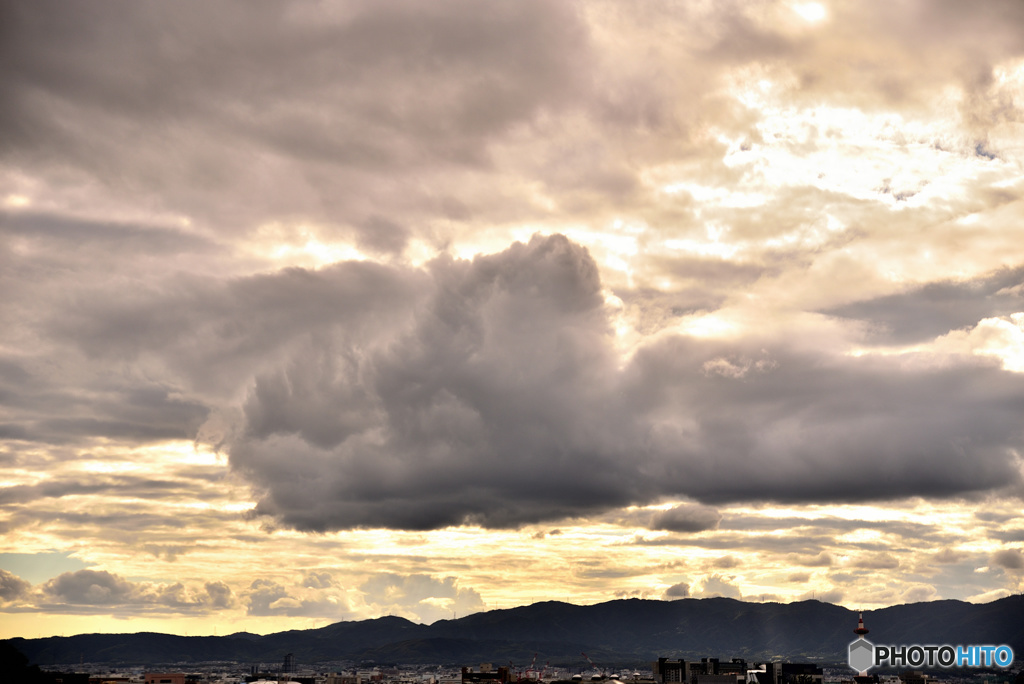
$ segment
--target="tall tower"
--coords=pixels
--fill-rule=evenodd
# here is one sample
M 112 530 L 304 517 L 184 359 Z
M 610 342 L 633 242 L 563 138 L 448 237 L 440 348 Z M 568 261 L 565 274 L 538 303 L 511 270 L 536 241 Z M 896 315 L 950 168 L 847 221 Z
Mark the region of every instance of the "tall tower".
M 850 664 L 859 671 L 858 677 L 863 677 L 867 676 L 867 669 L 870 668 L 873 662 L 873 646 L 869 642 L 865 640 L 865 635 L 870 632 L 864 625 L 862 612 L 859 612 L 858 625 L 854 632 L 857 636 L 856 640 L 850 644 L 849 648 L 850 660 Z
M 855 634 L 857 634 L 859 639 L 863 639 L 865 635 L 869 633 L 869 630 L 864 627 L 862 612 L 859 612 L 858 627 L 854 631 Z

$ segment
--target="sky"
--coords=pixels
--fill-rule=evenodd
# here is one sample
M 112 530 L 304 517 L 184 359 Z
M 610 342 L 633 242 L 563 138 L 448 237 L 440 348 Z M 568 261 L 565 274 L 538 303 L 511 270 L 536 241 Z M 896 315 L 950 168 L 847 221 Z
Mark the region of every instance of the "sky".
M 759 0 L 436 2 L 59 2 L 0 2 L 0 637 L 150 631 L 184 634 L 266 633 L 395 614 L 422 623 L 552 599 L 584 605 L 628 597 L 668 600 L 720 596 L 760 602 L 817 599 L 860 610 L 942 598 L 986 602 L 1024 591 L 1024 8 L 1018 0 Z

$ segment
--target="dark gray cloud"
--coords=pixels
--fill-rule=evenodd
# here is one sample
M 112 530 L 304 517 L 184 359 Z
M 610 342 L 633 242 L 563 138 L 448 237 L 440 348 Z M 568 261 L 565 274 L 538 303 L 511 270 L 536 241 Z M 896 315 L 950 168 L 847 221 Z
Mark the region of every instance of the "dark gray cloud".
M 868 322 L 869 341 L 882 344 L 906 344 L 930 340 L 954 330 L 972 327 L 984 318 L 1003 316 L 1024 310 L 1024 267 L 1003 269 L 981 278 L 967 281 L 950 281 L 929 283 L 901 293 L 844 305 L 823 311 L 828 314 Z
M 350 335 L 360 334 L 370 328 L 387 335 L 389 321 L 404 316 L 421 277 L 415 272 L 367 263 L 346 263 L 314 271 L 293 268 L 266 275 L 219 279 L 177 273 L 164 277 L 161 270 L 148 279 L 120 261 L 108 269 L 87 259 L 51 264 L 45 255 L 70 253 L 62 239 L 50 245 L 47 235 L 81 233 L 80 245 L 109 241 L 111 249 L 139 256 L 156 240 L 153 255 L 173 256 L 175 251 L 160 251 L 180 237 L 172 231 L 161 237 L 159 228 L 75 224 L 51 226 L 44 221 L 34 233 L 35 220 L 25 227 L 17 225 L 5 235 L 12 250 L 15 243 L 31 245 L 32 258 L 15 260 L 25 273 L 9 291 L 16 296 L 0 312 L 0 318 L 9 323 L 4 335 L 11 351 L 0 351 L 0 433 L 8 440 L 73 445 L 93 437 L 138 443 L 174 439 L 193 439 L 209 416 L 212 407 L 222 405 L 260 369 L 300 343 L 343 322 Z M 144 245 L 138 249 L 124 246 L 134 242 Z
M 491 526 L 517 525 L 680 495 L 709 503 L 742 500 L 831 501 L 883 500 L 915 495 L 954 496 L 1001 487 L 1019 480 L 1020 412 L 1024 407 L 1024 381 L 986 364 L 906 369 L 898 359 L 826 356 L 771 343 L 769 348 L 669 337 L 641 348 L 624 368 L 618 368 L 595 265 L 583 249 L 555 235 L 468 262 L 443 259 L 431 265 L 425 287 L 400 332 L 372 338 L 322 335 L 279 368 L 259 375 L 245 405 L 246 430 L 231 448 L 231 463 L 267 492 L 256 509 L 303 530 L 379 526 L 427 529 L 470 522 Z M 666 528 L 710 529 L 714 512 L 685 506 L 651 522 Z
M 664 595 L 665 599 L 673 599 L 686 598 L 690 597 L 690 585 L 684 581 L 671 586 L 665 590 Z
M 430 297 L 416 310 L 406 330 L 381 344 L 360 345 L 333 339 L 293 357 L 284 371 L 260 376 L 246 404 L 247 436 L 231 448 L 231 463 L 259 483 L 271 486 L 258 511 L 282 516 L 286 523 L 306 528 L 384 524 L 425 529 L 477 519 L 500 525 L 562 516 L 627 500 L 610 469 L 584 476 L 587 490 L 575 493 L 564 488 L 566 481 L 579 478 L 578 467 L 615 458 L 596 437 L 614 438 L 614 424 L 596 427 L 588 410 L 594 400 L 605 401 L 609 393 L 604 372 L 611 364 L 610 327 L 604 313 L 596 267 L 584 250 L 559 236 L 516 245 L 505 252 L 467 262 L 444 260 L 433 263 Z M 606 491 L 610 500 L 591 500 L 594 485 Z
M 140 477 L 82 477 L 62 479 L 52 478 L 37 485 L 16 485 L 0 489 L 0 506 L 32 502 L 43 498 L 58 498 L 77 495 L 131 491 L 139 496 L 151 497 L 170 496 L 183 491 L 187 485 L 181 482 L 163 481 Z
M 0 429 L 7 439 L 54 444 L 77 444 L 92 437 L 112 438 L 130 443 L 192 438 L 208 417 L 209 407 L 200 398 L 184 396 L 178 387 L 141 377 L 117 376 L 103 371 L 95 372 L 85 364 L 78 365 L 70 354 L 57 359 L 43 359 L 22 353 L 0 361 L 8 372 L 0 372 L 0 407 L 4 412 Z M 76 386 L 69 376 L 76 376 L 81 382 Z
M 40 504 L 46 499 L 59 499 L 65 497 L 97 494 L 107 497 L 112 506 L 114 497 L 123 496 L 131 498 L 140 497 L 150 501 L 186 499 L 196 501 L 208 501 L 221 498 L 224 494 L 218 489 L 225 476 L 225 469 L 220 466 L 210 466 L 204 469 L 179 469 L 165 466 L 163 477 L 152 477 L 129 475 L 95 475 L 53 476 L 37 484 L 29 485 L 13 485 L 0 489 L 0 507 L 6 508 L 28 504 Z
M 677 532 L 698 532 L 717 528 L 723 516 L 715 509 L 707 506 L 682 504 L 652 515 L 649 525 L 649 529 Z
M 1014 572 L 1019 572 L 1024 571 L 1024 554 L 1018 549 L 1013 548 L 1001 550 L 992 555 L 991 562 L 993 564 Z
M 315 271 L 297 268 L 224 281 L 184 276 L 143 291 L 126 292 L 114 283 L 103 283 L 74 294 L 70 307 L 53 312 L 46 324 L 50 336 L 79 348 L 89 358 L 107 360 L 137 360 L 150 354 L 194 390 L 217 397 L 230 392 L 288 345 L 344 324 L 350 335 L 368 334 L 367 328 L 388 335 L 390 322 L 403 316 L 421 278 L 417 273 L 366 262 L 345 262 Z

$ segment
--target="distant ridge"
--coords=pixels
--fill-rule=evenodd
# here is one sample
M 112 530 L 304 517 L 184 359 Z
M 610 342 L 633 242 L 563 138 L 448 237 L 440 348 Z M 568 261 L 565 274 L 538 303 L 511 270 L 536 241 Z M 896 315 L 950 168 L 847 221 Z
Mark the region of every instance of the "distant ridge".
M 484 661 L 526 663 L 537 652 L 539 660 L 562 666 L 586 666 L 579 652 L 584 651 L 603 666 L 628 667 L 648 662 L 660 656 L 693 658 L 709 656 L 844 663 L 857 621 L 856 611 L 817 601 L 790 603 L 751 603 L 724 598 L 667 601 L 627 599 L 585 606 L 552 601 L 476 614 L 423 626 L 399 617 L 337 623 L 316 629 L 295 630 L 262 636 L 242 632 L 222 637 L 185 637 L 155 633 L 83 635 L 7 641 L 40 666 L 86 661 L 127 665 L 228 660 L 269 664 L 282 660 L 286 653 L 293 653 L 297 663 L 350 660 L 383 663 L 473 664 Z M 1024 596 L 1016 595 L 982 605 L 950 600 L 900 605 L 863 613 L 874 644 L 1006 644 L 1024 655 Z

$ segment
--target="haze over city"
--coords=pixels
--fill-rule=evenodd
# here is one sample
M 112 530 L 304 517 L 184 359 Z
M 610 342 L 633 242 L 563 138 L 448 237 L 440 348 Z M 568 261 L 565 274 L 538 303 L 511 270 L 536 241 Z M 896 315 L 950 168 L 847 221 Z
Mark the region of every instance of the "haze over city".
M 95 632 L 265 633 L 396 614 L 422 623 L 550 599 L 586 605 L 627 596 L 670 600 L 716 596 L 782 603 L 813 598 L 861 610 L 943 598 L 985 602 L 1024 591 L 1024 174 L 1024 5 L 1016 0 L 565 2 L 36 2 L 0 3 L 0 639 Z

